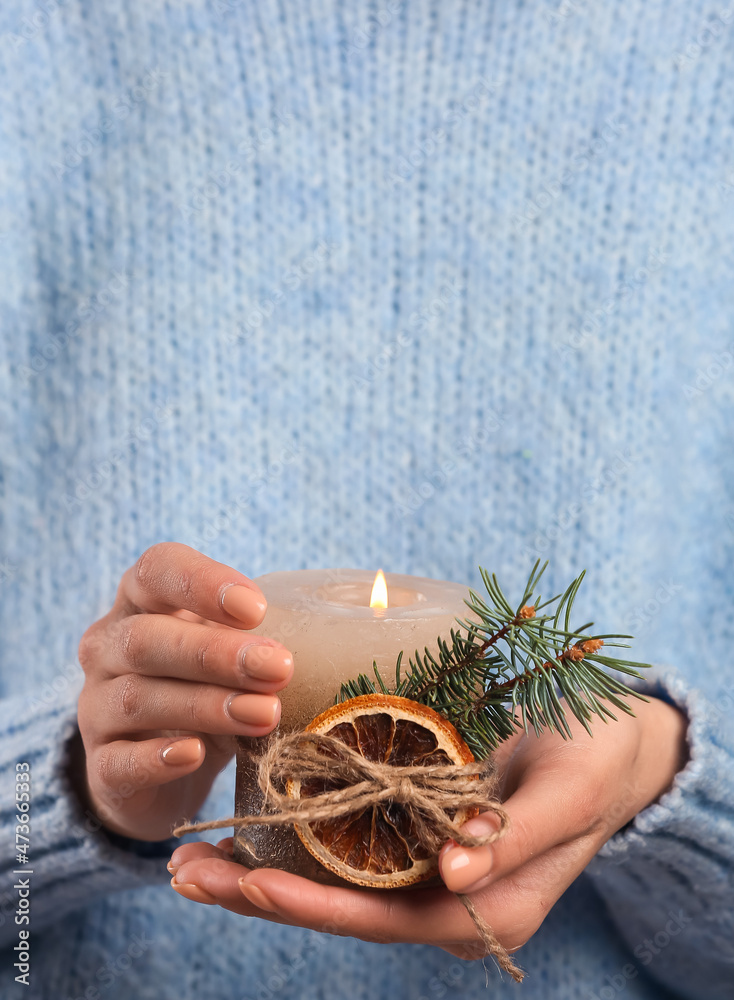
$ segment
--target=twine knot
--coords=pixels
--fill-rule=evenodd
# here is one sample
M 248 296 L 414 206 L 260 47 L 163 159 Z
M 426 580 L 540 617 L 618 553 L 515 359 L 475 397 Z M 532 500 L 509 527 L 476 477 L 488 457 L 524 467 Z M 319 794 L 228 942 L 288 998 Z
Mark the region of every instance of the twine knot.
M 397 783 L 394 787 L 394 792 L 393 797 L 395 801 L 402 803 L 407 803 L 413 798 L 415 793 L 413 783 L 409 777 L 400 777 Z

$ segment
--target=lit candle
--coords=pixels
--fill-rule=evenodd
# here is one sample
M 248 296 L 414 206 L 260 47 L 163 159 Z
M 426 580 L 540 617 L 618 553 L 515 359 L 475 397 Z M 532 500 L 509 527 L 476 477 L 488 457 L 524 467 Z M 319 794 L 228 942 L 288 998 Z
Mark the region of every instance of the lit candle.
M 291 683 L 279 694 L 282 703 L 281 728 L 288 731 L 302 728 L 333 703 L 342 683 L 364 673 L 373 678 L 373 659 L 388 688 L 394 687 L 396 658 L 402 649 L 404 669 L 416 649 L 422 652 L 427 645 L 435 653 L 437 636 L 448 637 L 452 627 L 457 628 L 456 618 L 471 615 L 464 602 L 468 595 L 467 585 L 409 576 L 359 570 L 337 569 L 269 573 L 255 580 L 267 599 L 267 612 L 261 625 L 252 631 L 278 639 L 294 654 L 294 674 Z
M 468 595 L 467 585 L 409 576 L 348 569 L 329 569 L 270 573 L 255 580 L 267 599 L 267 610 L 262 624 L 252 632 L 277 638 L 294 654 L 294 678 L 279 694 L 282 706 L 279 729 L 286 731 L 302 730 L 312 719 L 333 704 L 341 684 L 364 672 L 373 679 L 373 660 L 388 689 L 394 688 L 396 657 L 403 650 L 402 670 L 406 669 L 416 649 L 437 652 L 437 637 L 448 638 L 457 618 L 474 618 L 464 602 Z M 235 828 L 234 857 L 249 867 L 275 867 L 330 884 L 348 884 L 321 865 L 307 852 L 291 827 Z M 260 813 L 263 798 L 256 784 L 254 751 L 261 749 L 269 737 L 239 740 L 235 815 Z

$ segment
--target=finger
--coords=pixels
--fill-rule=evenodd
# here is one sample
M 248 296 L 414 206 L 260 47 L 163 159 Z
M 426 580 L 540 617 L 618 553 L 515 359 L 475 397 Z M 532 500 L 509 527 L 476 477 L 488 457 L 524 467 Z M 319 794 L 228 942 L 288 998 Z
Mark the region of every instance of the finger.
M 218 845 L 213 845 L 208 842 L 195 842 L 184 844 L 174 850 L 167 865 L 168 870 L 173 875 L 184 864 L 190 861 L 198 861 L 212 858 L 221 860 L 232 861 L 231 855 Z
M 168 736 L 139 741 L 117 740 L 98 747 L 89 754 L 89 771 L 103 787 L 116 791 L 122 788 L 130 790 L 129 794 L 170 782 L 196 771 L 204 762 L 206 751 L 203 740 L 195 736 L 175 738 Z
M 440 872 L 447 887 L 453 892 L 473 892 L 508 875 L 532 859 L 557 846 L 576 838 L 594 834 L 594 823 L 589 821 L 593 813 L 593 803 L 589 802 L 587 794 L 575 788 L 573 782 L 556 780 L 543 769 L 530 772 L 514 794 L 502 804 L 511 821 L 503 836 L 487 846 L 472 848 L 461 847 L 451 840 L 443 847 L 439 855 Z M 485 813 L 463 824 L 462 830 L 474 836 L 484 836 L 496 833 L 499 825 L 493 813 Z
M 146 550 L 137 561 L 122 577 L 116 601 L 118 615 L 143 612 L 164 613 L 182 609 L 209 620 L 237 628 L 254 628 L 262 621 L 266 608 L 266 600 L 260 588 L 248 578 L 230 567 L 209 558 L 186 545 L 171 542 L 157 544 Z
M 245 916 L 257 916 L 281 924 L 292 924 L 293 922 L 282 916 L 264 911 L 247 900 L 240 890 L 239 881 L 249 870 L 241 865 L 223 857 L 207 855 L 202 850 L 202 856 L 189 859 L 178 867 L 171 881 L 171 887 L 181 895 L 193 901 L 210 905 L 217 904 L 224 908 Z
M 271 919 L 280 917 L 290 923 L 322 932 L 350 936 L 373 942 L 414 943 L 436 945 L 463 957 L 475 959 L 487 953 L 479 931 L 466 909 L 456 895 L 443 889 L 385 890 L 355 890 L 318 884 L 302 877 L 273 869 L 260 869 L 247 872 L 239 881 L 242 894 Z M 588 863 L 594 853 L 577 841 L 559 846 L 506 878 L 476 894 L 472 900 L 500 943 L 511 951 L 521 947 L 538 928 L 553 905 Z M 187 868 L 185 878 L 200 881 L 201 874 Z M 204 878 L 200 883 L 208 888 L 212 884 Z
M 181 620 L 190 621 L 199 624 L 203 624 L 215 629 L 227 629 L 232 627 L 225 625 L 207 619 L 202 616 L 194 614 L 183 609 L 178 609 L 175 611 L 170 612 L 170 616 L 180 618 Z
M 204 740 L 194 735 L 176 737 L 169 735 L 148 740 L 119 740 L 88 750 L 88 787 L 93 813 L 105 827 L 123 835 L 151 841 L 169 839 L 173 826 L 196 814 L 211 789 L 212 781 L 232 757 L 235 747 L 235 740 Z
M 432 944 L 475 939 L 476 931 L 467 911 L 456 897 L 442 888 L 409 890 L 363 890 L 321 885 L 299 876 L 273 869 L 259 869 L 245 874 L 239 884 L 243 895 L 265 912 L 301 926 L 322 932 L 357 937 L 364 940 L 379 942 L 408 942 Z
M 177 617 L 158 614 L 138 614 L 122 618 L 112 625 L 105 645 L 100 648 L 98 665 L 110 676 L 130 673 L 205 682 L 263 692 L 274 692 L 289 684 L 293 671 L 293 656 L 280 642 L 263 637 L 248 635 L 239 630 L 213 627 L 181 620 Z
M 458 898 L 444 889 L 371 891 L 324 886 L 298 876 L 272 869 L 249 870 L 214 854 L 211 845 L 185 845 L 192 850 L 176 870 L 175 879 L 195 901 L 216 902 L 232 911 L 324 932 L 376 942 L 409 942 L 435 945 L 462 958 L 474 960 L 488 953 L 475 924 Z M 502 945 L 512 952 L 518 949 L 535 933 L 552 906 L 584 868 L 592 855 L 578 843 L 570 843 L 551 850 L 505 879 L 475 894 L 471 899 Z M 239 902 L 234 895 L 235 881 L 243 898 Z
M 100 743 L 144 733 L 162 730 L 181 730 L 214 735 L 264 736 L 278 724 L 281 707 L 277 695 L 249 693 L 212 685 L 128 674 L 101 683 L 101 695 L 105 711 L 100 711 L 99 695 L 91 699 L 80 698 L 80 724 Z
M 170 837 L 170 827 L 164 818 L 182 806 L 180 789 L 173 791 L 177 783 L 193 775 L 188 787 L 185 810 L 189 815 L 195 812 L 206 793 L 206 781 L 198 780 L 205 770 L 206 751 L 203 741 L 196 737 L 173 738 L 169 737 L 140 741 L 116 741 L 90 751 L 88 755 L 88 787 L 95 815 L 104 826 L 125 836 L 135 836 L 152 840 Z M 209 766 L 217 768 L 218 759 L 214 755 Z
M 488 952 L 473 921 L 457 897 L 445 889 L 372 891 L 324 886 L 298 876 L 272 869 L 249 870 L 203 851 L 203 857 L 191 858 L 177 869 L 175 879 L 199 902 L 217 903 L 232 911 L 324 932 L 376 942 L 409 942 L 435 945 L 463 959 L 476 960 Z M 541 925 L 550 909 L 588 863 L 593 853 L 577 841 L 553 848 L 504 879 L 473 895 L 472 900 L 500 943 L 512 953 L 522 946 Z M 235 879 L 246 904 L 237 901 L 233 892 Z
M 498 940 L 511 953 L 522 947 L 539 928 L 554 905 L 588 865 L 598 849 L 582 839 L 560 844 L 516 869 L 509 875 L 471 893 L 471 901 L 491 927 Z M 468 943 L 470 952 L 476 948 L 475 938 Z M 477 958 L 476 954 L 466 954 L 459 957 Z

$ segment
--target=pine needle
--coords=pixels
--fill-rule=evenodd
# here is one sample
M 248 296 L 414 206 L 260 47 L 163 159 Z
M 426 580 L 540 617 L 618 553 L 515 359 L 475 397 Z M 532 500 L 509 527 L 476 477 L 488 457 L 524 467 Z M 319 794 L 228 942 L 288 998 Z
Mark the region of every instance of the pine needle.
M 388 688 L 373 661 L 374 681 L 364 673 L 341 685 L 336 703 L 359 695 L 390 692 L 429 705 L 453 723 L 479 760 L 485 758 L 504 740 L 517 731 L 533 729 L 537 736 L 547 729 L 571 738 L 565 709 L 569 709 L 590 734 L 590 716 L 616 719 L 609 706 L 634 714 L 624 698 L 646 699 L 607 671 L 613 669 L 628 676 L 641 677 L 639 671 L 651 665 L 610 657 L 599 652 L 604 646 L 627 647 L 626 643 L 611 640 L 632 638 L 623 634 L 591 635 L 592 621 L 575 630 L 571 628 L 572 608 L 585 574 L 584 570 L 562 593 L 542 603 L 540 595 L 532 597 L 549 562 L 535 561 L 519 605 L 513 605 L 504 594 L 495 575 L 478 567 L 487 593 L 482 597 L 470 588 L 465 603 L 476 619 L 455 619 L 459 627 L 451 629 L 449 638 L 438 636 L 435 649 L 416 650 L 405 668 L 402 650 L 397 659 L 394 684 Z

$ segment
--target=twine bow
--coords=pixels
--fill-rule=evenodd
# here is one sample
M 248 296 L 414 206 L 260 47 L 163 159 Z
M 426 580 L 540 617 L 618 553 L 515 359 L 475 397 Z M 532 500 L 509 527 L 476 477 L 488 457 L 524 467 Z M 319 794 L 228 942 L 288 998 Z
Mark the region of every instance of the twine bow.
M 264 813 L 178 826 L 172 833 L 176 836 L 211 829 L 260 825 L 306 824 L 342 817 L 385 802 L 399 803 L 407 815 L 418 842 L 435 856 L 448 838 L 465 847 L 485 846 L 503 836 L 510 819 L 496 799 L 497 783 L 491 760 L 478 761 L 465 765 L 424 765 L 396 766 L 366 759 L 335 737 L 314 733 L 298 732 L 274 737 L 258 761 L 257 781 L 264 798 Z M 456 893 L 476 925 L 489 954 L 519 983 L 524 975 L 512 961 L 468 896 Z M 457 812 L 475 808 L 495 815 L 499 821 L 497 830 L 484 836 L 475 836 L 462 831 L 454 822 L 453 815 Z M 285 791 L 288 781 L 306 784 L 310 780 L 327 787 L 322 793 L 296 798 Z

